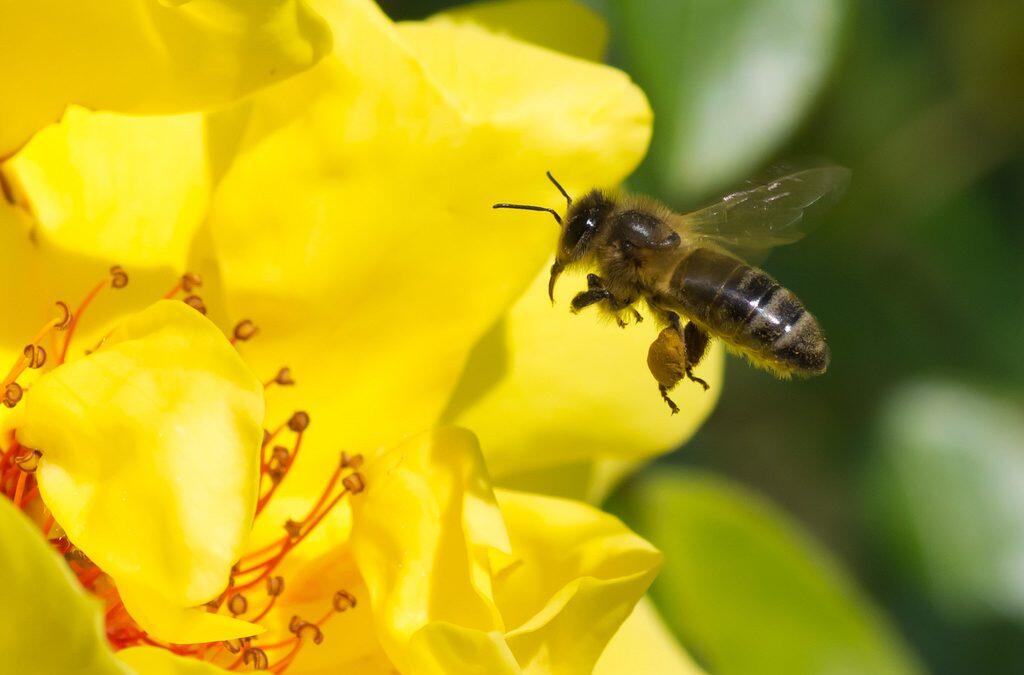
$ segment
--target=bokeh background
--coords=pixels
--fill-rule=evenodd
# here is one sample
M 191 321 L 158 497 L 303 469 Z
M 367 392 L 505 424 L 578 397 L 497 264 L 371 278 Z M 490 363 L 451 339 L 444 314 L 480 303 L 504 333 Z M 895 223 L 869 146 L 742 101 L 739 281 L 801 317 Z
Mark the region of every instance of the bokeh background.
M 803 243 L 775 252 L 765 267 L 802 297 L 826 328 L 834 356 L 828 376 L 806 382 L 780 382 L 731 358 L 719 407 L 694 440 L 623 484 L 607 505 L 668 553 L 668 563 L 652 594 L 669 624 L 696 659 L 712 673 L 1024 673 L 1024 271 L 1024 4 L 1010 0 L 593 0 L 611 30 L 608 61 L 626 70 L 647 91 L 657 119 L 651 153 L 630 184 L 681 209 L 694 208 L 772 163 L 803 157 L 826 157 L 852 168 L 854 180 L 847 197 Z M 389 0 L 380 3 L 395 19 L 420 18 L 457 3 Z

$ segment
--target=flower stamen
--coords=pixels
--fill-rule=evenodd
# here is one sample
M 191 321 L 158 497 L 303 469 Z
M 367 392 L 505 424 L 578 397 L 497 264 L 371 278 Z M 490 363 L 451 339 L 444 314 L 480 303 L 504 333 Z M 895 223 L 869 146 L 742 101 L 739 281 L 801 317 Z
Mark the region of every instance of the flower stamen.
M 123 289 L 128 283 L 128 276 L 124 269 L 119 266 L 112 266 L 109 271 L 109 276 L 94 286 L 71 316 L 64 341 L 56 360 L 57 366 L 64 363 L 76 329 L 82 316 L 86 310 L 100 293 L 100 292 L 109 287 L 115 289 Z
M 66 304 L 62 302 L 56 302 L 60 314 L 43 325 L 37 333 L 25 347 L 20 355 L 1 383 L 3 396 L 3 403 L 8 407 L 14 407 L 20 399 L 23 391 L 16 381 L 26 368 L 41 368 L 45 363 L 47 355 L 40 343 L 49 334 L 56 330 L 65 330 L 71 325 L 72 315 Z
M 190 294 L 193 290 L 202 286 L 202 278 L 196 274 L 187 272 L 181 276 L 176 284 L 163 295 L 163 299 L 172 299 L 179 293 L 183 291 Z

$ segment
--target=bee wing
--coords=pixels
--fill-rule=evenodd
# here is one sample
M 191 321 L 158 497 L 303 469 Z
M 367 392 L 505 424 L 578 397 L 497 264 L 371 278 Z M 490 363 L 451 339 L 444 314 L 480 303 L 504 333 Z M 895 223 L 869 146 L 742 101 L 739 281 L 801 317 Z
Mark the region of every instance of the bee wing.
M 763 253 L 774 247 L 793 243 L 803 237 L 809 229 L 804 213 L 815 212 L 837 201 L 850 183 L 850 170 L 834 165 L 824 165 L 795 171 L 781 172 L 775 177 L 753 187 L 728 194 L 712 205 L 680 216 L 682 234 L 698 235 L 728 249 L 749 254 Z

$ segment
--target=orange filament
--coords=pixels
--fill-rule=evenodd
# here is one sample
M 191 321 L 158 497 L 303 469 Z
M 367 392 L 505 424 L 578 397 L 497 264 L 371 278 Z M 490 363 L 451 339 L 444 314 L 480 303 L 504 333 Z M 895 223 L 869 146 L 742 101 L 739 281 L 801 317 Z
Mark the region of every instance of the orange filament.
M 71 321 L 68 327 L 66 336 L 59 352 L 56 363 L 59 365 L 65 362 L 67 354 L 76 329 L 82 315 L 101 291 L 110 286 L 117 287 L 123 287 L 124 283 L 118 286 L 120 277 L 123 272 L 118 266 L 111 269 L 111 276 L 97 283 L 93 288 L 86 296 L 72 315 Z M 127 277 L 125 275 L 124 279 L 126 284 Z M 118 276 L 115 276 L 116 269 Z
M 193 289 L 202 286 L 202 280 L 199 275 L 192 273 L 186 273 L 179 278 L 177 283 L 162 296 L 163 299 L 172 299 L 179 293 L 183 291 L 190 294 Z
M 25 348 L 5 377 L 0 385 L 0 392 L 13 385 L 26 368 L 32 367 L 37 363 L 41 366 L 38 350 L 42 350 L 42 361 L 45 362 L 45 351 L 40 344 L 43 339 L 54 330 L 64 330 L 69 326 L 72 316 L 66 304 L 58 301 L 57 305 L 61 312 L 60 316 L 54 318 L 43 325 Z

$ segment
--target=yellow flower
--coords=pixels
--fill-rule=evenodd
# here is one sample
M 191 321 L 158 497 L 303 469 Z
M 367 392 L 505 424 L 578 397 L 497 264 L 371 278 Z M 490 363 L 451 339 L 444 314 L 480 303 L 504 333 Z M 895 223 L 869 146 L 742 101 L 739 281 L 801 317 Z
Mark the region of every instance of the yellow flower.
M 78 331 L 83 345 L 94 345 L 126 310 L 164 294 L 204 305 L 222 327 L 251 316 L 259 322 L 259 338 L 240 346 L 246 361 L 266 380 L 270 431 L 259 450 L 190 484 L 142 493 L 138 486 L 169 466 L 130 451 L 126 508 L 150 509 L 154 526 L 136 543 L 123 530 L 97 534 L 93 518 L 68 536 L 112 578 L 128 609 L 106 626 L 116 646 L 185 641 L 186 660 L 143 646 L 117 652 L 137 672 L 204 672 L 197 657 L 225 666 L 267 664 L 300 672 L 335 672 L 341 663 L 366 672 L 481 672 L 587 672 L 648 586 L 659 554 L 612 518 L 579 503 L 506 490 L 494 491 L 474 436 L 436 424 L 453 420 L 477 432 L 505 484 L 526 484 L 548 470 L 584 467 L 587 488 L 573 492 L 595 497 L 592 474 L 667 450 L 691 433 L 714 400 L 694 395 L 686 417 L 665 415 L 642 358 L 650 331 L 618 332 L 550 307 L 531 285 L 552 249 L 555 233 L 548 222 L 489 210 L 496 200 L 551 201 L 543 171 L 550 169 L 572 190 L 619 183 L 643 156 L 650 133 L 650 112 L 641 92 L 616 70 L 493 34 L 481 27 L 544 7 L 551 26 L 595 19 L 568 2 L 516 2 L 397 27 L 363 0 L 311 2 L 333 29 L 334 49 L 315 67 L 215 113 L 140 118 L 73 107 L 0 168 L 8 203 L 0 200 L 0 259 L 19 290 L 0 310 L 0 354 L 18 358 L 26 337 L 53 312 L 49 298 L 70 296 L 111 263 L 130 265 L 134 283 L 90 308 L 91 325 Z M 63 408 L 58 383 L 86 398 L 119 346 L 114 333 L 97 353 L 41 376 L 37 411 L 33 382 L 21 410 L 40 441 L 65 443 L 66 486 L 91 480 L 89 501 L 76 490 L 44 491 L 43 498 L 62 527 L 95 499 L 103 515 L 116 497 L 56 420 L 115 435 L 123 399 L 103 413 Z M 229 532 L 183 527 L 195 487 L 204 487 L 208 513 L 259 514 L 246 549 L 232 516 Z M 74 619 L 80 648 L 121 669 L 100 646 L 94 613 Z M 214 408 L 184 427 L 197 439 L 233 426 L 225 410 Z M 162 560 L 153 538 L 162 532 L 205 555 Z M 268 631 L 251 642 L 208 643 L 239 636 L 229 616 L 257 622 Z M 82 595 L 65 576 L 44 586 L 55 599 Z M 230 358 L 223 355 L 188 377 L 224 376 Z M 157 432 L 172 416 L 128 405 Z M 532 35 L 527 20 L 507 32 L 541 42 L 562 31 Z M 607 369 L 573 359 L 575 340 Z M 192 276 L 173 281 L 188 268 L 204 271 L 201 302 Z M 702 375 L 715 386 L 721 357 L 713 355 Z M 185 609 L 214 598 L 217 614 Z M 129 424 L 128 448 L 149 436 Z M 592 57 L 601 40 L 577 45 L 579 55 Z M 232 391 L 252 391 L 237 372 Z M 132 367 L 155 368 L 159 361 L 142 359 Z M 160 436 L 161 456 L 176 442 Z M 244 320 L 236 324 L 244 338 L 253 330 Z M 160 390 L 174 400 L 178 385 Z

